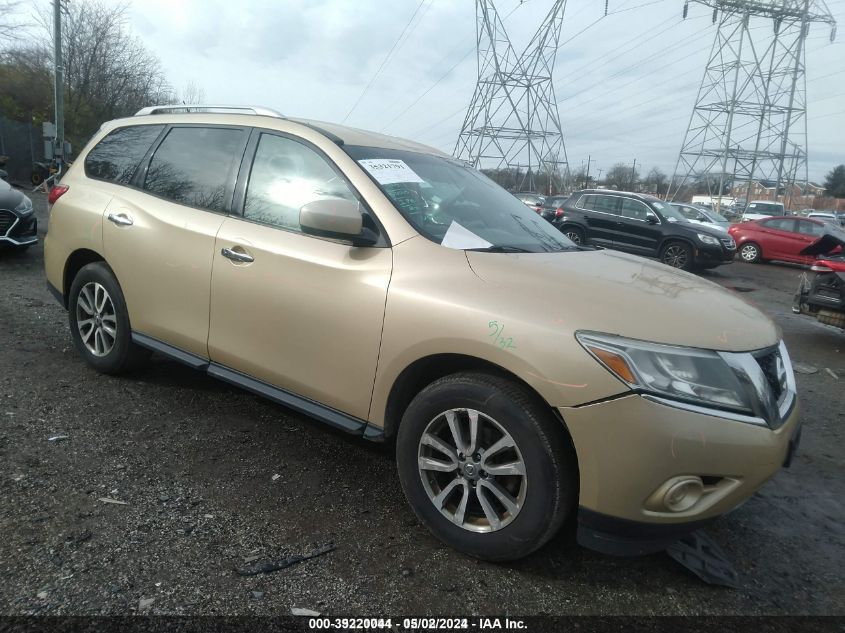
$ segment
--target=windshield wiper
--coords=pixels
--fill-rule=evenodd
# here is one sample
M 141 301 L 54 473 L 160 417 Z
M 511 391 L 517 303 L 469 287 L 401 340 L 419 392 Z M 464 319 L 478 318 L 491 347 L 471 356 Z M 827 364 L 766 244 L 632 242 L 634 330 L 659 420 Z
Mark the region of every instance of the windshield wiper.
M 522 248 L 508 245 L 492 245 L 488 247 L 475 248 L 463 249 L 467 251 L 490 252 L 528 253 L 533 253 L 538 252 Z

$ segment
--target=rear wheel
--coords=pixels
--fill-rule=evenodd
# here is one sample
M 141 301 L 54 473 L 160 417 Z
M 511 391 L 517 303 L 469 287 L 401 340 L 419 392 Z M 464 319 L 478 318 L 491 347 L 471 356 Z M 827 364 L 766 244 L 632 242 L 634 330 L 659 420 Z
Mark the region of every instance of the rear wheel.
M 762 259 L 762 252 L 760 246 L 753 242 L 745 242 L 740 248 L 740 256 L 742 260 L 747 263 L 759 263 Z
M 675 241 L 666 244 L 662 249 L 660 255 L 661 262 L 674 268 L 685 270 L 691 270 L 693 266 L 693 256 L 692 249 L 687 243 Z
M 583 231 L 579 228 L 571 226 L 564 226 L 561 231 L 564 235 L 577 245 L 583 245 L 587 242 Z
M 397 459 L 400 482 L 414 512 L 436 537 L 458 550 L 482 559 L 501 561 L 520 558 L 539 548 L 553 536 L 573 510 L 577 494 L 577 470 L 574 453 L 561 425 L 545 407 L 520 386 L 506 379 L 478 373 L 464 373 L 445 377 L 431 384 L 415 397 L 402 419 L 397 438 Z
M 68 308 L 71 333 L 75 346 L 89 365 L 101 373 L 110 374 L 119 374 L 134 368 L 150 356 L 150 352 L 132 343 L 130 323 L 123 294 L 110 268 L 103 261 L 85 265 L 74 278 L 69 295 Z

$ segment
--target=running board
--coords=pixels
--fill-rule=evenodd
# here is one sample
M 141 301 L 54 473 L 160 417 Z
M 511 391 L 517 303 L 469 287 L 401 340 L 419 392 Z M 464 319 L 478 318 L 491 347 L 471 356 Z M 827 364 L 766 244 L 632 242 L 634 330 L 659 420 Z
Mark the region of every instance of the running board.
M 267 383 L 189 352 L 180 349 L 151 337 L 132 331 L 132 342 L 180 362 L 194 369 L 206 372 L 210 376 L 241 388 L 313 418 L 345 432 L 360 436 L 371 441 L 380 442 L 384 440 L 384 433 L 382 429 L 370 425 L 365 421 L 309 399 L 276 387 Z

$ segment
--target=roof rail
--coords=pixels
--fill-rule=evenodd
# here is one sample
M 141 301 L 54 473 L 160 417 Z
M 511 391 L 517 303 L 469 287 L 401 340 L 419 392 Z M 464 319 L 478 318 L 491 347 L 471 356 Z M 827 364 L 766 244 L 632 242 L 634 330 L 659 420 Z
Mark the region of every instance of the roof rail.
M 248 114 L 273 117 L 278 118 L 286 118 L 282 114 L 272 109 L 263 107 L 250 106 L 209 105 L 203 104 L 175 104 L 171 105 L 166 105 L 148 106 L 136 112 L 135 116 L 141 116 L 166 113 L 233 113 Z

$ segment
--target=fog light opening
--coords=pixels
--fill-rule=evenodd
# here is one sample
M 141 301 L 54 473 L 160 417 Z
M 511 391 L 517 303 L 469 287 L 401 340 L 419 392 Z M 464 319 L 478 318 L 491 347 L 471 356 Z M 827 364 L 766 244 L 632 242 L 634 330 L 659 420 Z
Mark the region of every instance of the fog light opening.
M 671 485 L 664 494 L 663 500 L 663 504 L 669 511 L 676 512 L 683 512 L 693 507 L 701 498 L 703 494 L 703 481 L 698 477 L 688 477 L 680 480 Z

